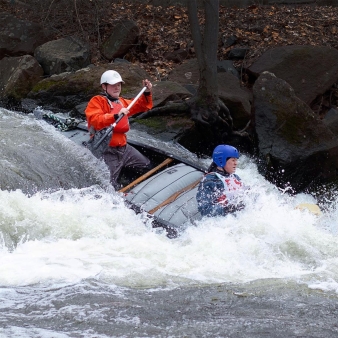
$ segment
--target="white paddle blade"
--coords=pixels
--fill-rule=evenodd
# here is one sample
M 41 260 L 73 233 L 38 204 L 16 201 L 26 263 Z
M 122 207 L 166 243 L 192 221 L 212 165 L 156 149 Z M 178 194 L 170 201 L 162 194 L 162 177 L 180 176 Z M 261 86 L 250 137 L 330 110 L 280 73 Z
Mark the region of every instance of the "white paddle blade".
M 301 203 L 294 208 L 296 209 L 305 210 L 310 212 L 315 215 L 320 216 L 322 213 L 318 205 L 317 204 L 307 203 Z

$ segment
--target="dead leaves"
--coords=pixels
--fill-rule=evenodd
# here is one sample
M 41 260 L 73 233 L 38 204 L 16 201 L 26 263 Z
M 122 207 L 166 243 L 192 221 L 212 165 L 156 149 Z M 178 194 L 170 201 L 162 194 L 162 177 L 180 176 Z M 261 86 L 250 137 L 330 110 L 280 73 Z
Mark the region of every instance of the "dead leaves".
M 152 76 L 157 79 L 166 77 L 177 64 L 165 57 L 176 52 L 189 58 L 195 57 L 187 12 L 185 6 L 177 6 L 161 7 L 135 1 L 130 2 L 118 0 L 112 1 L 94 1 L 90 2 L 83 0 L 78 8 L 78 18 L 91 46 L 92 63 L 107 62 L 100 53 L 100 46 L 110 33 L 115 25 L 122 20 L 127 19 L 135 21 L 140 29 L 139 41 L 128 53 L 125 58 L 140 65 Z M 245 8 L 227 8 L 220 5 L 219 14 L 219 47 L 218 56 L 219 60 L 226 59 L 233 48 L 249 48 L 245 60 L 235 60 L 235 67 L 250 66 L 262 53 L 271 48 L 283 45 L 325 45 L 338 48 L 338 9 L 330 6 L 299 5 L 281 6 L 266 6 L 252 5 Z M 74 20 L 72 2 L 64 0 L 54 1 L 49 18 L 50 24 L 57 33 L 57 37 L 73 35 L 79 33 L 78 20 Z M 45 6 L 41 8 L 41 12 L 35 10 L 33 5 L 31 12 L 24 6 L 20 11 L 19 5 L 11 6 L 0 5 L 1 10 L 13 12 L 24 19 L 35 21 L 45 17 L 44 12 L 49 9 L 47 1 Z M 225 42 L 231 38 L 236 42 L 230 45 Z

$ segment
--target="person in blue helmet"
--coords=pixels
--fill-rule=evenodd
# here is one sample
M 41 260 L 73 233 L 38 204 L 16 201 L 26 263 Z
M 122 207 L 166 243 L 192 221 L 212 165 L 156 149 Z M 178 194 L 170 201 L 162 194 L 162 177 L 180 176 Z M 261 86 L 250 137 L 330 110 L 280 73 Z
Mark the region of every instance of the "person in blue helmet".
M 241 199 L 244 187 L 239 176 L 235 174 L 239 156 L 239 152 L 235 147 L 228 145 L 219 145 L 214 149 L 212 157 L 213 161 L 208 170 L 208 173 L 204 176 L 199 184 L 196 197 L 198 205 L 198 209 L 202 216 L 207 216 L 211 217 L 216 216 L 223 216 L 235 212 L 244 208 L 244 205 Z

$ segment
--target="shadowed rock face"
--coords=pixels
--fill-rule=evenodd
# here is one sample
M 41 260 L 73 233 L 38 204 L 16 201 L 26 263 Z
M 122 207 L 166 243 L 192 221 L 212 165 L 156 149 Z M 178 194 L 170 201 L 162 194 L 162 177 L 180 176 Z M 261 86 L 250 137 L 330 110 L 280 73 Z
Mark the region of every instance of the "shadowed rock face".
M 286 81 L 294 89 L 296 96 L 309 105 L 321 94 L 328 90 L 337 79 L 338 67 L 337 58 L 338 60 L 338 50 L 325 46 L 302 46 L 292 45 L 273 48 L 264 53 L 247 71 L 256 77 L 264 71 L 268 71 L 274 74 L 278 77 Z
M 38 46 L 42 44 L 48 40 L 47 34 L 39 24 L 31 22 L 24 20 L 19 20 L 14 16 L 8 13 L 2 12 L 4 13 L 0 13 L 0 24 L 1 28 L 0 37 L 0 59 L 6 56 L 20 56 L 28 54 L 33 55 L 34 51 Z
M 296 96 L 294 91 L 288 83 L 268 72 L 263 72 L 256 82 L 253 88 L 254 98 L 255 124 L 258 140 L 259 152 L 264 160 L 266 167 L 266 175 L 277 183 L 288 182 L 296 189 L 302 189 L 307 186 L 314 180 L 327 179 L 334 180 L 336 176 L 336 168 L 338 168 L 338 139 L 331 131 L 311 110 L 307 105 Z
M 25 55 L 20 57 L 6 57 L 0 60 L 0 99 L 16 99 L 20 100 L 21 98 L 26 96 L 34 85 L 40 81 L 43 75 L 43 70 L 41 66 L 34 57 L 29 55 Z

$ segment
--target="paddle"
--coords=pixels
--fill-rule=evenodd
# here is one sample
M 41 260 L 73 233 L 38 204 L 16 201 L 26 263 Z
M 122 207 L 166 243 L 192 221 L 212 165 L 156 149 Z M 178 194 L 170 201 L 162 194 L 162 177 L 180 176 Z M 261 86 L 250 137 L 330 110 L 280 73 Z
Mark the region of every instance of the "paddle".
M 295 207 L 295 209 L 306 210 L 315 215 L 320 216 L 322 213 L 318 205 L 317 204 L 307 203 L 301 203 Z
M 160 164 L 146 173 L 135 180 L 128 185 L 119 190 L 119 192 L 124 192 L 131 188 L 137 184 L 141 182 L 150 176 L 155 172 L 168 164 L 169 164 L 175 159 L 169 158 L 168 158 L 165 160 Z
M 154 208 L 147 212 L 150 214 L 154 214 L 157 210 L 166 205 L 176 200 L 178 196 L 182 194 L 184 192 L 191 190 L 197 186 L 201 179 L 200 177 L 199 179 L 187 186 L 178 191 L 171 195 L 171 196 L 161 203 Z
M 124 114 L 120 114 L 116 121 L 109 127 L 107 129 L 103 135 L 92 147 L 95 151 L 105 139 L 113 130 L 116 126 L 119 121 L 126 115 Z M 143 87 L 141 91 L 139 93 L 134 99 L 128 106 L 127 109 L 129 110 L 135 103 L 147 88 L 148 87 Z

